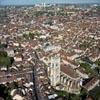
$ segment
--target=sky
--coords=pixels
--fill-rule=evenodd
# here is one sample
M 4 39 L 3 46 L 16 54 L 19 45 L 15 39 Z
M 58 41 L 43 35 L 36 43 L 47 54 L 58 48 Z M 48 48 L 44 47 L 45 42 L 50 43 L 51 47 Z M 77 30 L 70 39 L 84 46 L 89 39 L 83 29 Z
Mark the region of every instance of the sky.
M 39 3 L 44 3 L 42 2 L 49 3 L 67 3 L 65 4 L 70 3 L 100 3 L 100 0 L 0 0 L 0 4 L 3 5 L 27 5 Z

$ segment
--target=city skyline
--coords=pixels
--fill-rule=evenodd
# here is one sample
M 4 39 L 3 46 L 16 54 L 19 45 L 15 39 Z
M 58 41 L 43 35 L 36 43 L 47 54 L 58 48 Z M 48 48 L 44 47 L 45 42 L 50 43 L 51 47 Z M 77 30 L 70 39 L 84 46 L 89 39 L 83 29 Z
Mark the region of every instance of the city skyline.
M 52 3 L 62 3 L 67 4 L 71 4 L 75 3 L 73 4 L 82 3 L 100 3 L 100 0 L 90 0 L 92 1 L 88 0 L 80 0 L 82 1 L 78 0 L 28 0 L 28 3 L 27 0 L 18 0 L 20 1 L 16 0 L 0 0 L 1 5 L 31 5 L 41 3 L 47 3 L 45 4 Z

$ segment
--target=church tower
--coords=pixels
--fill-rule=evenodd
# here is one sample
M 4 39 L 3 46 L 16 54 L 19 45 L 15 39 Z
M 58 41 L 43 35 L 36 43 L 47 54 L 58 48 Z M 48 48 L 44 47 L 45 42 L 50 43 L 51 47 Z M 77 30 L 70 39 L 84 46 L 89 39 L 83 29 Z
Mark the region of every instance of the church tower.
M 52 56 L 51 59 L 50 63 L 51 61 L 50 66 L 50 82 L 52 86 L 56 86 L 60 81 L 60 56 L 56 55 L 57 56 Z

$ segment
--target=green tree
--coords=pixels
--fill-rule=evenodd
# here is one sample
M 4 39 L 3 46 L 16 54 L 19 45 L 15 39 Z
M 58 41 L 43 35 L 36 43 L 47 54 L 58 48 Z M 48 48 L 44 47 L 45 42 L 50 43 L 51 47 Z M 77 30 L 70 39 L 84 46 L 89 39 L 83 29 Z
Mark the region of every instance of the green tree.
M 10 88 L 2 84 L 0 86 L 0 97 L 3 97 L 4 99 L 5 100 L 12 100 L 11 95 L 10 97 L 10 92 L 11 92 Z
M 3 51 L 0 51 L 0 57 L 7 57 L 7 52 Z
M 27 34 L 23 34 L 23 36 L 25 39 L 29 39 L 29 36 Z
M 86 89 L 82 88 L 80 92 L 80 96 L 81 100 L 85 100 L 87 95 L 88 95 L 88 93 Z
M 34 34 L 33 33 L 29 33 L 29 35 L 30 39 L 34 39 Z

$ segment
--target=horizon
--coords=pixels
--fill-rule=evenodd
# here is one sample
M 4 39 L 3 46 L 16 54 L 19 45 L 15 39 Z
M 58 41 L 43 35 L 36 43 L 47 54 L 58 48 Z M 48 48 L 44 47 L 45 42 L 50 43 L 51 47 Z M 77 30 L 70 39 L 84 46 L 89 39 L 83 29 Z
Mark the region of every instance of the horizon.
M 52 0 L 27 0 L 29 1 L 25 0 L 18 0 L 20 1 L 16 0 L 2 0 L 4 1 L 0 0 L 0 4 L 1 6 L 4 5 L 31 5 L 44 3 L 47 4 L 92 4 L 90 3 L 99 4 L 100 2 L 100 0 L 90 0 L 92 1 L 88 0 L 83 0 L 85 1 L 81 0 L 82 1 L 78 0 L 69 0 L 71 1 L 67 0 L 54 0 L 56 1 Z

